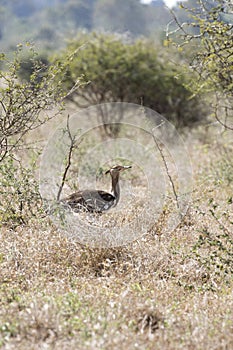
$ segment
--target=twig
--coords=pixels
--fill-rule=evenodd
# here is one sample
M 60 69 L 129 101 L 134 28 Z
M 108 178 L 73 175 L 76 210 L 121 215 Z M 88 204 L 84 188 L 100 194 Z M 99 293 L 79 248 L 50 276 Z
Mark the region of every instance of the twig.
M 180 30 L 183 34 L 183 36 L 188 42 L 193 40 L 194 39 L 198 39 L 202 37 L 203 36 L 202 33 L 198 34 L 196 34 L 188 33 L 186 29 L 185 28 L 190 26 L 191 24 L 187 22 L 181 23 L 180 22 L 175 13 L 171 8 L 168 9 L 171 14 L 173 18 L 167 25 L 166 30 L 166 38 L 168 39 L 173 35 L 179 32 Z M 169 29 L 171 25 L 175 24 L 174 23 L 176 24 L 176 28 L 172 30 Z M 181 46 L 185 45 L 186 42 L 182 43 L 177 46 Z
M 224 233 L 230 237 L 231 237 L 232 233 L 221 221 L 216 215 L 213 209 L 209 209 L 209 213 L 210 212 L 212 216 L 218 224 L 220 229 L 221 229 L 225 232 Z
M 172 188 L 173 193 L 176 201 L 177 208 L 180 209 L 178 198 L 177 192 L 176 191 L 174 182 L 168 168 L 168 166 L 164 155 L 162 149 L 159 144 L 154 134 L 152 132 L 152 136 L 155 143 L 160 153 L 162 160 L 164 164 L 165 170 L 167 175 Z
M 228 113 L 229 107 L 227 106 L 223 106 L 224 110 L 225 110 L 225 114 L 226 118 L 224 119 L 227 121 L 223 122 L 219 117 L 218 115 L 218 111 L 219 105 L 221 108 L 219 101 L 219 99 L 216 93 L 216 101 L 217 101 L 214 106 L 214 115 L 215 119 L 219 122 L 219 124 L 223 126 L 224 128 L 232 131 L 233 129 L 233 127 L 232 127 L 228 125 L 227 124 Z
M 70 115 L 68 115 L 67 118 L 67 127 L 66 131 L 68 134 L 68 135 L 70 142 L 69 150 L 67 158 L 67 160 L 64 172 L 63 173 L 61 184 L 59 187 L 59 189 L 57 195 L 57 201 L 61 200 L 60 199 L 61 193 L 65 183 L 68 171 L 71 165 L 71 160 L 73 151 L 76 146 L 76 135 L 72 136 L 70 129 L 70 123 L 69 125 Z

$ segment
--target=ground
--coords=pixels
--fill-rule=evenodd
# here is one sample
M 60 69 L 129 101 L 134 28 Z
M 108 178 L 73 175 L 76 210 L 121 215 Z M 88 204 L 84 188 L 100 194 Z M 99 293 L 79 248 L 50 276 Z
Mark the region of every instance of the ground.
M 202 136 L 194 134 L 191 141 L 187 141 L 193 166 L 194 190 L 190 207 L 182 223 L 172 232 L 163 232 L 162 228 L 165 218 L 153 229 L 134 242 L 119 248 L 100 249 L 88 248 L 73 241 L 60 232 L 51 222 L 49 218 L 35 218 L 28 224 L 13 228 L 1 227 L 0 254 L 1 279 L 0 292 L 0 348 L 5 349 L 106 349 L 141 349 L 145 350 L 166 349 L 233 349 L 233 238 L 232 163 L 226 160 L 231 150 L 223 141 L 220 146 L 215 137 L 208 140 L 208 135 L 202 132 Z

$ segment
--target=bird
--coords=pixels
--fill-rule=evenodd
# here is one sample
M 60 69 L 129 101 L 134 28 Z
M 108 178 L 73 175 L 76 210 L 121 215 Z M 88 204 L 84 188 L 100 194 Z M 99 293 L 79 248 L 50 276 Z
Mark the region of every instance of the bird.
M 119 177 L 121 172 L 127 169 L 129 169 L 132 167 L 130 165 L 126 166 L 119 165 L 115 165 L 105 172 L 105 174 L 111 174 L 112 186 L 111 193 L 101 190 L 82 190 L 75 192 L 67 197 L 61 200 L 62 203 L 66 205 L 74 212 L 78 212 L 83 211 L 95 213 L 101 213 L 106 211 L 114 207 L 118 204 L 120 198 L 120 194 Z

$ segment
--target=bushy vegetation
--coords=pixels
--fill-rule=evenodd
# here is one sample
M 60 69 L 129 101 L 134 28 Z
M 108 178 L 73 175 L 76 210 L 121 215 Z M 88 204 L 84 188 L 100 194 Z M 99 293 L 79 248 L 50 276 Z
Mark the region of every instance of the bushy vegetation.
M 38 182 L 35 177 L 36 167 L 37 169 L 36 159 L 38 159 L 38 154 L 35 153 L 35 161 L 29 165 L 25 166 L 19 158 L 17 160 L 15 153 L 11 153 L 0 162 L 0 174 L 1 178 L 0 183 L 0 227 L 6 226 L 13 228 L 27 223 L 32 219 L 36 217 L 38 218 L 43 212 L 43 204 L 39 193 Z
M 1 152 L 1 160 L 8 156 L 14 149 L 22 147 L 23 137 L 29 132 L 37 128 L 48 121 L 50 117 L 46 112 L 51 106 L 55 106 L 63 98 L 61 82 L 57 82 L 56 89 L 54 87 L 54 76 L 57 75 L 60 68 L 58 66 L 49 68 L 43 76 L 45 69 L 44 64 L 37 58 L 37 54 L 34 50 L 32 46 L 28 45 L 25 50 L 21 43 L 18 47 L 13 59 L 8 57 L 3 52 L 1 55 L 2 71 L 0 72 L 1 86 L 0 90 L 1 96 L 1 103 L 0 107 L 1 117 L 1 132 L 0 136 Z M 18 81 L 22 72 L 24 56 L 25 51 L 30 53 L 31 66 L 27 76 L 28 79 L 23 82 Z M 42 115 L 43 110 L 45 113 Z
M 37 129 L 59 114 L 62 109 L 62 102 L 67 95 L 67 91 L 64 91 L 62 81 L 56 78 L 67 69 L 65 65 L 55 65 L 48 67 L 40 60 L 37 53 L 31 45 L 19 45 L 12 59 L 6 56 L 8 55 L 1 54 L 2 69 L 0 73 L 0 151 L 0 185 L 1 189 L 0 194 L 0 220 L 1 224 L 6 224 L 7 222 L 20 223 L 27 221 L 33 215 L 40 201 L 38 189 L 38 183 L 34 178 L 35 167 L 36 161 L 28 159 L 29 163 L 26 165 L 21 162 L 22 157 L 25 150 L 29 153 L 32 149 L 33 158 L 38 157 L 40 150 L 36 150 L 34 142 L 30 143 L 26 142 L 25 137 L 31 132 Z M 27 71 L 27 80 L 19 81 L 22 74 L 22 64 L 26 55 L 30 56 L 31 70 Z M 74 90 L 79 85 L 78 81 L 73 86 Z M 49 110 L 56 107 L 57 110 L 51 113 Z
M 94 34 L 83 36 L 70 42 L 64 54 L 57 59 L 64 62 L 64 57 L 78 50 L 80 50 L 69 66 L 65 80 L 66 85 L 69 90 L 78 76 L 83 76 L 88 83 L 69 97 L 79 106 L 84 107 L 105 102 L 129 102 L 143 105 L 156 111 L 164 116 L 178 127 L 191 126 L 205 118 L 203 104 L 198 96 L 192 98 L 192 94 L 186 87 L 194 78 L 191 76 L 187 78 L 185 74 L 185 69 L 170 63 L 166 54 L 158 53 L 159 49 L 152 43 L 146 40 L 131 41 L 121 36 L 104 34 Z
M 229 201 L 233 187 L 216 185 L 212 170 L 221 171 L 221 167 L 217 161 L 222 154 L 211 145 L 200 145 L 190 153 L 193 158 L 196 183 L 192 207 L 181 226 L 171 234 L 163 232 L 159 237 L 154 230 L 133 244 L 115 249 L 90 249 L 70 240 L 56 229 L 46 220 L 35 222 L 28 227 L 22 225 L 13 231 L 5 227 L 1 231 L 0 249 L 1 299 L 0 324 L 1 346 L 22 349 L 33 347 L 81 349 L 118 349 L 122 347 L 135 350 L 135 342 L 142 349 L 164 348 L 169 349 L 194 348 L 217 348 L 222 349 L 233 344 L 232 331 L 232 202 Z
M 216 118 L 223 126 L 232 128 L 233 114 L 232 104 L 233 100 L 233 75 L 232 71 L 233 57 L 233 4 L 229 1 L 203 1 L 195 0 L 196 6 L 190 7 L 190 4 L 182 5 L 182 10 L 190 19 L 186 22 L 182 23 L 177 15 L 173 13 L 174 19 L 173 24 L 176 28 L 167 33 L 168 40 L 175 42 L 179 49 L 189 50 L 189 66 L 196 73 L 197 79 L 189 86 L 194 94 L 200 93 L 204 94 L 209 93 L 213 102 L 214 107 L 213 111 Z M 189 49 L 194 46 L 194 50 Z
M 227 9 L 232 10 L 231 1 L 224 1 L 224 12 L 220 6 L 214 11 L 208 7 L 195 14 L 194 29 L 187 34 L 177 22 L 178 27 L 185 36 L 178 38 L 179 55 L 183 58 L 184 42 L 197 46 L 186 55 L 185 60 L 195 51 L 195 60 L 188 61 L 198 75 L 198 80 L 183 75 L 183 70 L 167 63 L 165 55 L 156 53 L 155 49 L 142 41 L 133 42 L 123 42 L 112 36 L 93 37 L 84 43 L 77 40 L 70 44 L 68 52 L 69 59 L 64 56 L 54 64 L 47 66 L 30 46 L 27 54 L 20 44 L 12 60 L 2 54 L 0 98 L 0 279 L 0 347 L 4 349 L 91 349 L 133 349 L 165 349 L 169 350 L 190 349 L 219 349 L 224 350 L 233 348 L 233 293 L 233 148 L 231 124 L 224 122 L 232 109 L 232 47 L 230 19 L 227 23 L 221 19 Z M 161 219 L 157 220 L 151 215 L 151 230 L 143 232 L 140 239 L 125 246 L 108 249 L 94 249 L 80 244 L 57 229 L 43 211 L 36 175 L 41 148 L 35 149 L 35 140 L 31 133 L 44 125 L 52 131 L 55 125 L 46 123 L 55 116 L 70 88 L 74 102 L 96 103 L 106 98 L 124 100 L 131 99 L 135 102 L 154 103 L 153 86 L 159 87 L 160 99 L 156 99 L 157 107 L 164 102 L 167 109 L 171 107 L 165 88 L 174 99 L 173 105 L 181 95 L 185 102 L 180 105 L 185 116 L 186 109 L 196 110 L 197 94 L 209 92 L 211 101 L 216 90 L 225 99 L 215 115 L 221 123 L 191 130 L 185 142 L 193 165 L 193 190 L 189 208 L 182 222 L 171 232 L 165 229 L 170 214 L 165 207 L 161 208 Z M 144 195 L 139 167 L 135 167 L 132 184 L 135 193 L 141 195 L 140 201 L 126 202 L 125 212 L 114 211 L 108 215 L 118 226 L 121 222 L 126 236 L 128 233 L 127 221 L 133 217 L 136 204 L 143 205 Z M 28 0 L 28 16 L 46 4 L 47 0 L 39 0 L 35 9 Z M 14 11 L 21 17 L 23 1 L 4 1 L 8 5 L 16 4 Z M 90 83 L 80 87 L 74 79 L 81 73 Z M 155 177 L 157 187 L 161 187 L 161 178 L 155 176 L 155 169 L 150 167 L 151 176 Z M 97 91 L 93 90 L 95 99 L 87 101 L 91 90 L 96 86 Z M 169 208 L 174 205 L 168 196 Z M 87 6 L 95 1 L 81 2 Z M 147 227 L 143 217 L 141 225 Z M 77 56 L 72 52 L 78 48 Z M 143 90 L 144 82 L 149 85 Z M 30 65 L 23 65 L 29 59 Z M 159 85 L 154 85 L 157 78 Z M 208 2 L 200 1 L 202 5 Z

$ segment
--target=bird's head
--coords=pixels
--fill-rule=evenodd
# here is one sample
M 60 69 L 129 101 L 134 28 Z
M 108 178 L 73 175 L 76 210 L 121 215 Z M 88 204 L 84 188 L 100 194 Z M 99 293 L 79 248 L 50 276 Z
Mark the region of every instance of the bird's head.
M 133 167 L 129 165 L 130 166 L 126 166 L 116 165 L 112 167 L 107 171 L 104 173 L 106 174 L 110 173 L 112 175 L 118 174 L 123 171 L 127 169 L 129 169 Z

